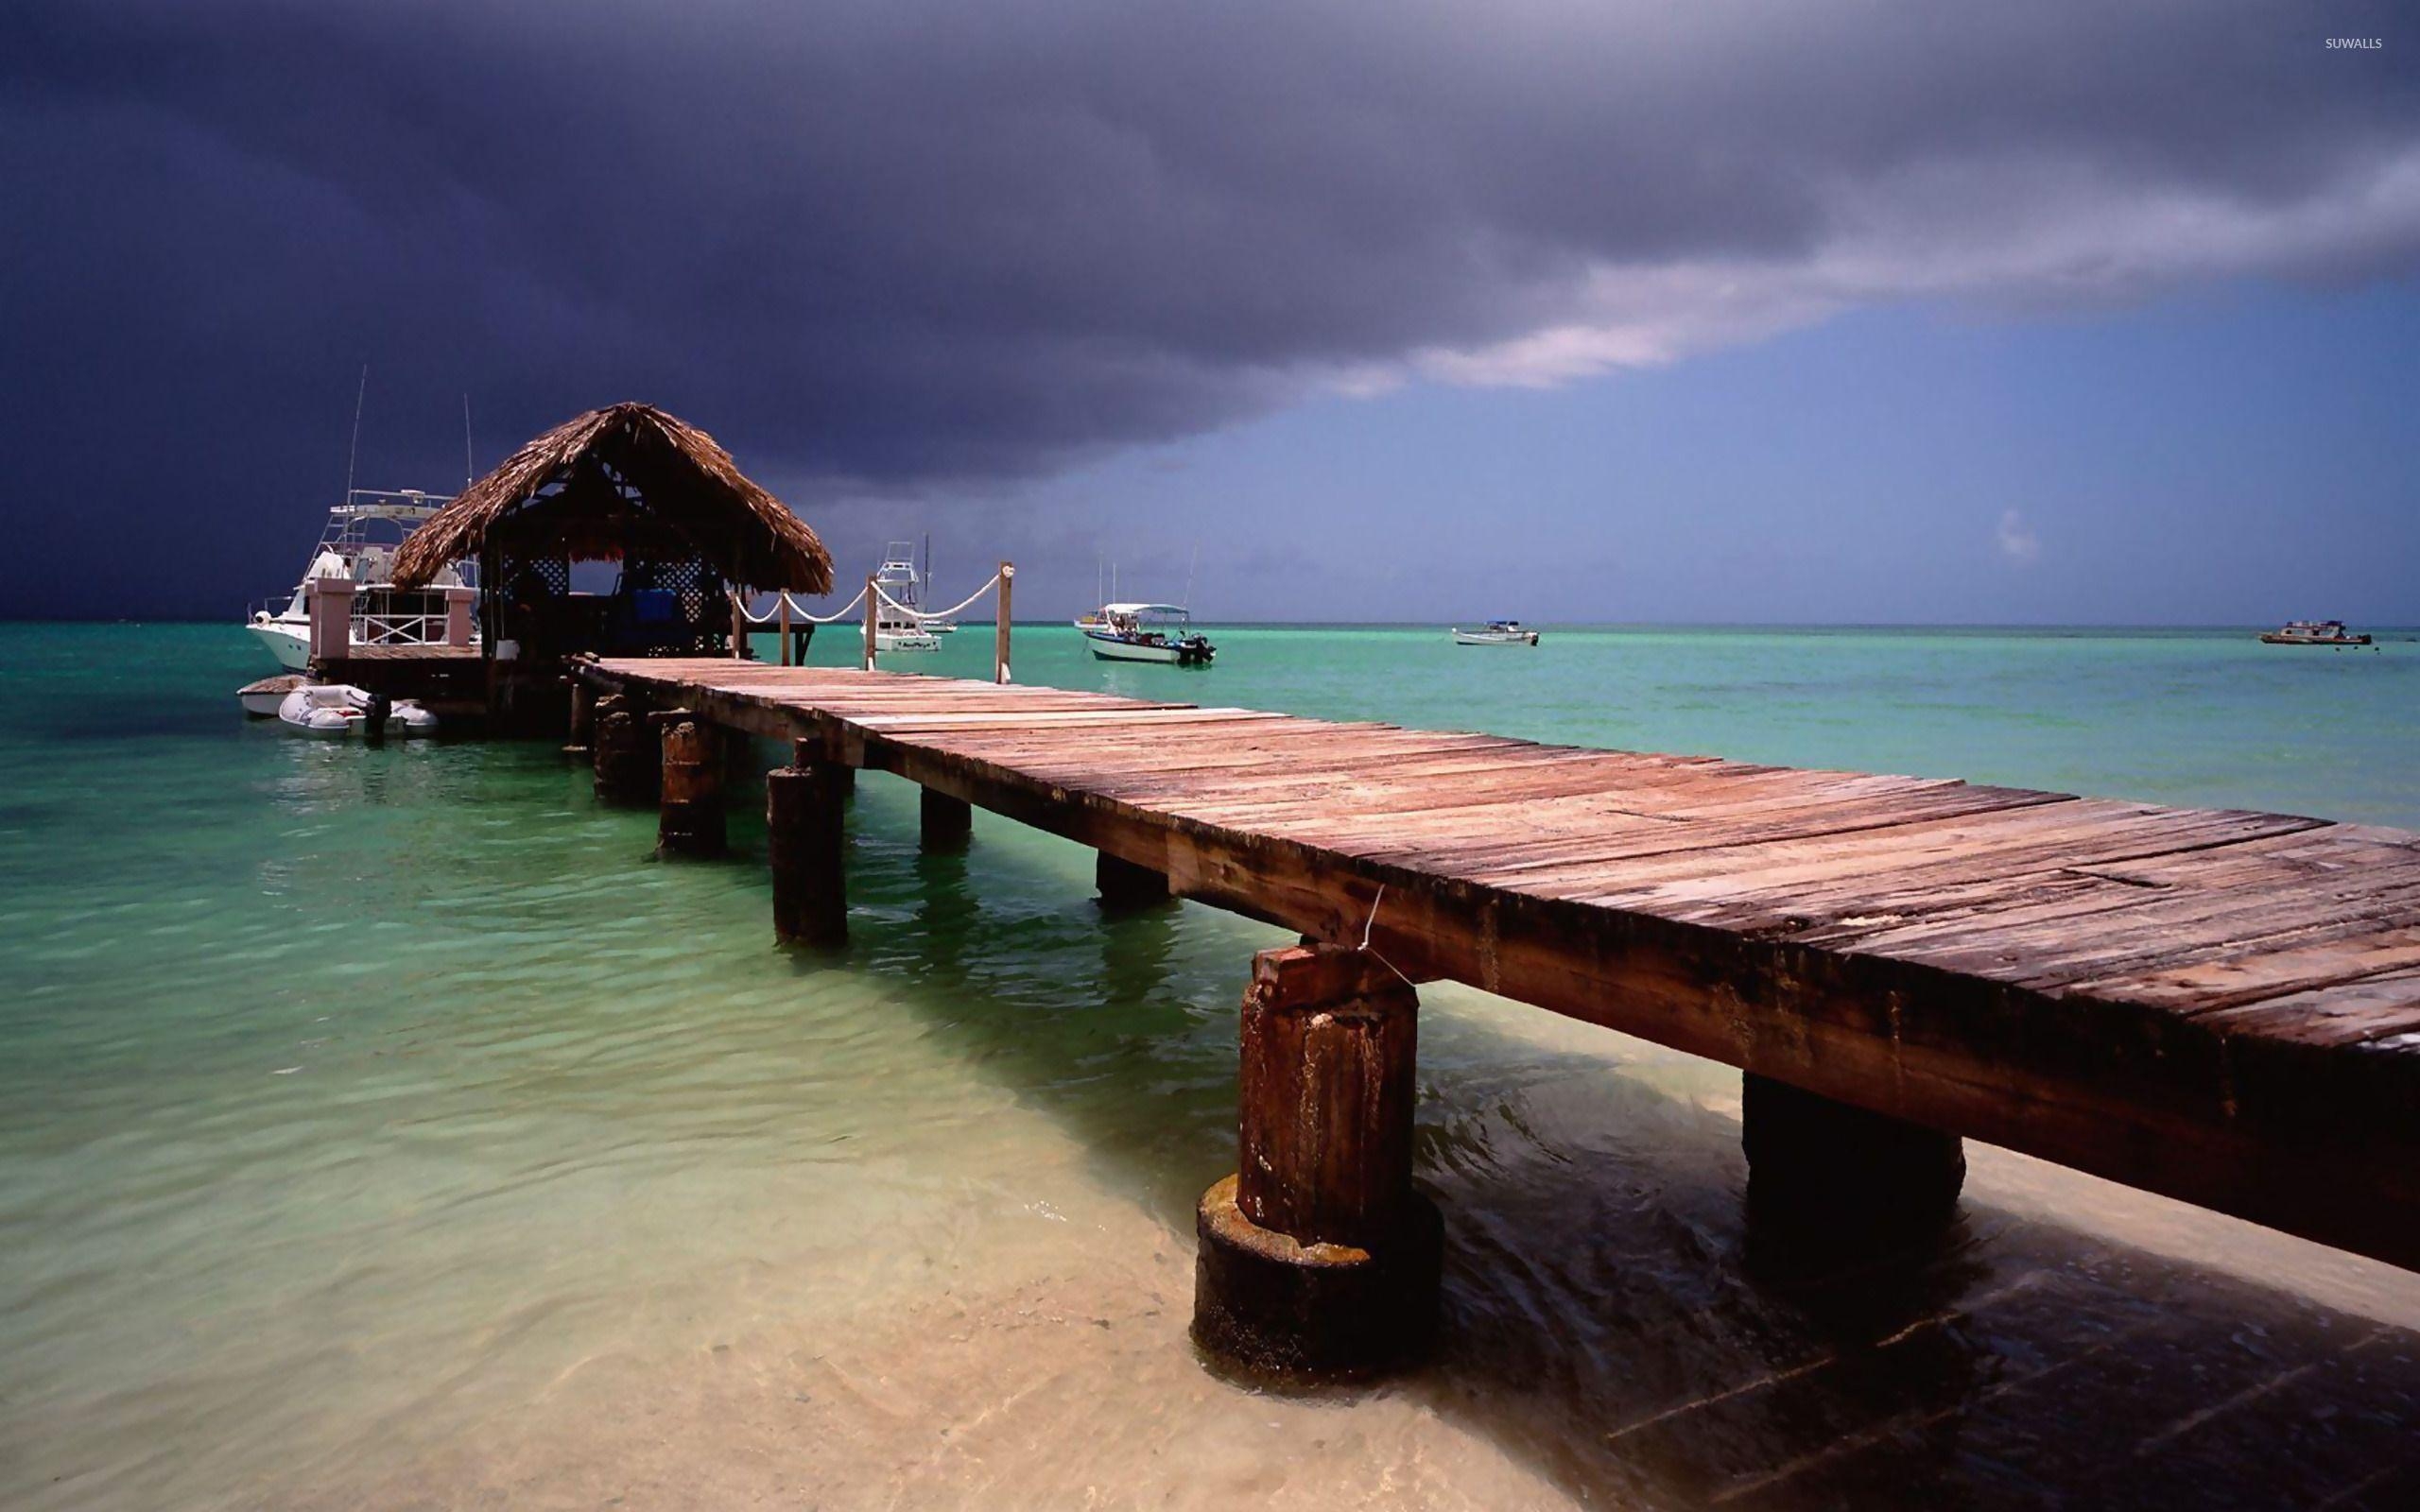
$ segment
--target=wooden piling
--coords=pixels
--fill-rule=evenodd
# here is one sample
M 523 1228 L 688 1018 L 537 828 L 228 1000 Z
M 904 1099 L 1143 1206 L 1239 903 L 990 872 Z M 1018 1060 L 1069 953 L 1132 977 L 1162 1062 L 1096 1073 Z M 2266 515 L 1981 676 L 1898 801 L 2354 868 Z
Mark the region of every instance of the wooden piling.
M 655 802 L 660 786 L 660 745 L 644 723 L 642 713 L 623 695 L 608 695 L 596 701 L 594 753 L 594 790 L 599 801 L 623 806 L 636 806 Z
M 660 731 L 661 769 L 659 814 L 659 850 L 694 856 L 718 856 L 726 848 L 726 821 L 722 799 L 723 770 L 728 756 L 718 730 L 687 710 L 659 712 L 649 717 Z
M 921 847 L 927 853 L 948 853 L 964 850 L 970 841 L 972 807 L 968 802 L 928 787 L 920 789 Z
M 1011 562 L 1004 560 L 999 563 L 995 627 L 995 683 L 1004 685 L 1012 682 L 1011 666 L 1011 600 L 1015 570 Z
M 1412 1115 L 1415 1089 L 1417 997 L 1411 986 L 1368 953 L 1320 944 L 1266 951 L 1255 957 L 1242 1014 L 1238 1174 L 1212 1186 L 1200 1202 L 1194 1339 L 1213 1356 L 1254 1369 L 1290 1375 L 1357 1376 L 1403 1364 L 1423 1349 L 1434 1327 L 1442 1236 L 1437 1210 L 1411 1186 Z
M 768 855 L 771 870 L 775 935 L 780 941 L 837 947 L 847 938 L 844 853 L 840 775 L 848 769 L 810 753 L 803 741 L 795 764 L 767 773 Z
M 595 708 L 596 699 L 594 690 L 582 679 L 573 677 L 569 681 L 570 708 L 566 743 L 562 748 L 567 755 L 588 755 L 594 744 Z
M 1125 912 L 1153 906 L 1167 902 L 1171 895 L 1167 877 L 1161 871 L 1124 860 L 1105 850 L 1098 853 L 1096 876 L 1099 905 L 1110 912 Z
M 875 671 L 878 646 L 877 632 L 879 593 L 874 576 L 870 575 L 866 581 L 864 603 L 862 666 L 865 671 Z

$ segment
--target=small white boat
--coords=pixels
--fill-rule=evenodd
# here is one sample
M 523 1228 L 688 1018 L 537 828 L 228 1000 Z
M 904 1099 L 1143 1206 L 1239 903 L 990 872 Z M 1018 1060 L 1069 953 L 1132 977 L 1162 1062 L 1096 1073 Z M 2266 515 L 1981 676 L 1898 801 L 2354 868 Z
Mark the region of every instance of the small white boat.
M 1091 626 L 1079 622 L 1094 657 L 1103 660 L 1152 662 L 1188 666 L 1208 666 L 1217 649 L 1202 634 L 1192 628 L 1189 610 L 1178 606 L 1132 603 L 1104 604 Z
M 2370 634 L 2350 631 L 2342 620 L 2290 622 L 2277 630 L 2264 633 L 2260 637 L 2261 643 L 2272 644 L 2342 646 L 2365 646 L 2372 644 L 2373 638 Z
M 307 679 L 300 674 L 285 674 L 258 679 L 239 689 L 237 695 L 241 707 L 248 717 L 264 719 L 276 717 L 286 696 L 305 683 Z
M 1473 630 L 1455 627 L 1451 632 L 1456 645 L 1537 645 L 1540 642 L 1540 632 L 1524 627 L 1518 620 L 1493 620 L 1482 629 Z
M 436 716 L 412 699 L 389 700 L 350 684 L 312 684 L 295 687 L 281 699 L 275 714 L 285 726 L 302 732 L 321 736 L 344 736 L 388 734 L 417 735 L 434 733 L 438 722 Z

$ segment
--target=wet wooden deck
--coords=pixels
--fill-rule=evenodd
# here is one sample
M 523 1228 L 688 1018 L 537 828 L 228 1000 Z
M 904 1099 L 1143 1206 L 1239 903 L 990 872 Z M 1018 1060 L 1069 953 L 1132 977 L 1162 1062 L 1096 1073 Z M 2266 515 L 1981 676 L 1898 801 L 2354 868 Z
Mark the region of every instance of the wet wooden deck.
M 590 681 L 907 779 L 1167 874 L 1174 891 L 1336 942 L 1363 939 L 1413 978 L 1448 978 L 1868 1107 L 2420 1269 L 2420 835 L 2262 812 L 2184 809 L 1928 779 L 1772 767 L 1703 757 L 1624 752 L 916 676 L 713 661 L 614 661 L 586 667 Z

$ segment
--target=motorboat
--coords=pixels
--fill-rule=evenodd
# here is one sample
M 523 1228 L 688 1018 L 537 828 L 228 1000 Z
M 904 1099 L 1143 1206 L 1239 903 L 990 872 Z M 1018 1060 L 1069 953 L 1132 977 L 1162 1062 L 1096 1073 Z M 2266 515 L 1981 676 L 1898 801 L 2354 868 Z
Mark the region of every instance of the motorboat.
M 238 690 L 239 704 L 248 717 L 264 719 L 277 717 L 286 696 L 306 683 L 307 678 L 298 674 L 285 674 L 257 679 Z
M 1216 647 L 1191 625 L 1190 610 L 1179 606 L 1134 603 L 1104 604 L 1082 632 L 1094 657 L 1103 660 L 1167 663 L 1184 666 L 1208 666 L 1216 655 Z
M 447 501 L 420 490 L 348 490 L 344 502 L 333 508 L 302 580 L 283 605 L 264 604 L 254 609 L 246 627 L 288 671 L 302 672 L 310 666 L 308 593 L 314 579 L 349 579 L 354 585 L 350 641 L 354 646 L 387 646 L 444 644 L 447 625 L 446 589 L 472 586 L 475 573 L 468 562 L 448 563 L 424 590 L 401 591 L 391 586 L 393 558 L 405 539 Z
M 877 652 L 926 652 L 940 650 L 940 641 L 924 621 L 919 609 L 922 579 L 911 541 L 892 541 L 886 546 L 885 557 L 873 577 L 882 596 L 875 604 L 875 648 Z
M 1459 645 L 1538 645 L 1541 638 L 1539 632 L 1523 627 L 1519 620 L 1491 620 L 1483 629 L 1466 629 L 1457 627 L 1452 629 L 1453 642 Z
M 411 699 L 393 700 L 349 684 L 305 683 L 286 693 L 277 708 L 277 718 L 289 729 L 319 736 L 374 736 L 384 734 L 419 735 L 434 733 L 438 722 L 435 714 Z
M 2263 644 L 2293 645 L 2362 646 L 2372 644 L 2373 637 L 2367 633 L 2350 632 L 2342 621 L 2292 621 L 2276 630 L 2264 633 L 2259 638 Z

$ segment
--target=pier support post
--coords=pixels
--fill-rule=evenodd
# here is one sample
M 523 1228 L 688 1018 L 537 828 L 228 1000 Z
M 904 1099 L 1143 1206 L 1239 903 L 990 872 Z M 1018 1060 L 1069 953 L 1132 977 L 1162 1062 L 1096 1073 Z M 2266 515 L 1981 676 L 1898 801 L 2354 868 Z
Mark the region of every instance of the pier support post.
M 569 755 L 589 755 L 595 740 L 596 694 L 583 679 L 572 677 L 569 680 L 569 720 L 564 752 Z
M 1402 1364 L 1424 1349 L 1434 1327 L 1443 1228 L 1435 1207 L 1410 1185 L 1418 997 L 1409 985 L 1368 954 L 1321 944 L 1271 950 L 1257 954 L 1242 1009 L 1238 1173 L 1212 1186 L 1200 1201 L 1194 1338 L 1208 1353 L 1256 1369 L 1292 1375 L 1353 1376 Z
M 920 788 L 921 847 L 927 853 L 949 853 L 965 850 L 971 837 L 971 806 L 966 800 L 951 797 L 929 787 Z
M 1099 904 L 1109 912 L 1127 912 L 1167 902 L 1171 895 L 1166 873 L 1126 861 L 1104 850 L 1098 852 L 1096 880 Z
M 1769 1077 L 1746 1073 L 1743 1085 L 1742 1143 L 1750 1166 L 1749 1199 L 1759 1219 L 1838 1238 L 1902 1235 L 1936 1225 L 1952 1211 L 1962 1184 L 1965 1166 L 1961 1137 L 1827 1098 Z
M 655 801 L 660 785 L 660 744 L 645 725 L 642 713 L 624 694 L 601 696 L 596 702 L 594 750 L 595 792 L 600 802 L 635 807 Z
M 780 941 L 823 946 L 843 945 L 847 936 L 841 775 L 849 768 L 810 754 L 803 741 L 792 765 L 767 773 L 768 855 L 771 870 L 775 933 Z
M 659 812 L 659 850 L 696 857 L 720 855 L 726 848 L 726 822 L 722 798 L 723 771 L 728 756 L 719 730 L 685 709 L 652 713 L 650 720 L 660 731 L 661 782 Z

